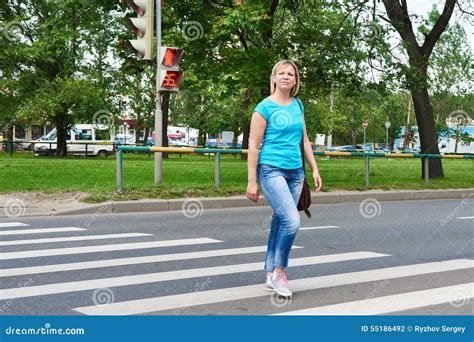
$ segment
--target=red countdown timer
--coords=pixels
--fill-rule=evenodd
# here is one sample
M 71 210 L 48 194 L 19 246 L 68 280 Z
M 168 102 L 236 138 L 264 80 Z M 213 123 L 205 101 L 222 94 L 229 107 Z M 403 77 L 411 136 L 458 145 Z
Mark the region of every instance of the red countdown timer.
M 162 86 L 168 88 L 172 88 L 177 86 L 178 84 L 177 79 L 178 77 L 177 72 L 173 71 L 168 71 L 170 72 L 167 72 L 163 81 Z
M 161 70 L 160 71 L 160 79 L 161 89 L 159 90 L 177 91 L 183 75 L 183 71 Z

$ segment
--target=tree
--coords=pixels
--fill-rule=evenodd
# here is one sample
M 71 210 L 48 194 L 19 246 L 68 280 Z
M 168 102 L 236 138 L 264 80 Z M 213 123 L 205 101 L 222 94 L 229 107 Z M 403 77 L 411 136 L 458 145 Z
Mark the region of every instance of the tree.
M 8 77 L 3 87 L 3 93 L 13 97 L 9 103 L 9 115 L 16 120 L 24 120 L 39 119 L 44 122 L 48 121 L 54 123 L 57 130 L 57 155 L 63 157 L 67 155 L 66 140 L 67 131 L 81 118 L 90 122 L 94 112 L 111 110 L 107 83 L 105 77 L 95 78 L 88 76 L 90 70 L 87 66 L 87 61 L 100 62 L 103 54 L 93 55 L 94 48 L 86 43 L 91 43 L 91 37 L 101 30 L 107 32 L 108 28 L 104 15 L 114 9 L 116 5 L 104 0 L 97 0 L 92 3 L 86 0 L 68 1 L 50 1 L 46 0 L 36 1 L 9 0 L 0 4 L 0 21 L 17 25 L 17 30 L 0 36 L 0 40 L 5 48 L 0 59 L 0 69 L 4 70 Z M 102 61 L 102 65 L 108 64 Z
M 456 5 L 457 0 L 446 0 L 443 11 L 436 20 L 432 29 L 426 32 L 424 42 L 420 45 L 417 41 L 410 16 L 408 13 L 407 0 L 382 0 L 389 19 L 381 17 L 391 24 L 399 34 L 404 44 L 403 44 L 408 56 L 408 65 L 403 66 L 403 73 L 409 90 L 412 96 L 419 130 L 422 153 L 439 154 L 438 139 L 432 108 L 428 91 L 429 85 L 428 68 L 431 54 L 436 43 L 446 28 Z M 444 177 L 441 159 L 437 158 L 429 158 L 429 178 L 439 178 Z M 422 175 L 425 171 L 423 162 L 422 164 Z

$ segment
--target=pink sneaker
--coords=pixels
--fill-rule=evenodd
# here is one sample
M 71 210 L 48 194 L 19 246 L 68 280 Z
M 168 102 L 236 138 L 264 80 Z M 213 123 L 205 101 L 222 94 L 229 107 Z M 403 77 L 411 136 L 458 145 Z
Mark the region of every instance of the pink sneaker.
M 292 296 L 292 293 L 288 287 L 288 281 L 286 276 L 285 273 L 280 273 L 274 272 L 272 276 L 270 281 L 271 285 L 277 294 L 283 297 L 288 297 Z

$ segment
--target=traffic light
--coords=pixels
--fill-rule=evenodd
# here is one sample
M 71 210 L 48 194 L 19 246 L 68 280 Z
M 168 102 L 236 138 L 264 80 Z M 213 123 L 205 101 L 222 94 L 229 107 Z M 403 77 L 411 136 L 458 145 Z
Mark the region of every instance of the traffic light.
M 178 48 L 170 47 L 160 47 L 160 60 L 161 60 L 159 68 L 160 68 L 159 81 L 160 86 L 159 91 L 178 91 L 183 75 L 183 71 L 179 71 L 179 63 L 183 54 L 183 50 Z
M 152 60 L 153 56 L 154 26 L 154 0 L 127 0 L 127 4 L 137 13 L 138 18 L 128 18 L 127 25 L 133 30 L 137 37 L 135 40 L 129 40 L 125 42 L 126 47 L 133 51 L 140 60 Z

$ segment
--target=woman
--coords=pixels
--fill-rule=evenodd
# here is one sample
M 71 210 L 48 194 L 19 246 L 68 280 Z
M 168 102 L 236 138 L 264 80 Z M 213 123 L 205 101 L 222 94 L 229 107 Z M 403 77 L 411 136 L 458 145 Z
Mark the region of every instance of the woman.
M 292 295 L 285 272 L 293 242 L 300 225 L 300 219 L 297 207 L 302 188 L 304 177 L 301 154 L 299 145 L 304 134 L 304 156 L 311 168 L 317 192 L 321 189 L 322 183 L 307 135 L 303 114 L 304 108 L 299 100 L 295 98 L 299 89 L 299 76 L 297 67 L 294 62 L 287 60 L 281 60 L 273 68 L 270 80 L 270 96 L 258 104 L 252 116 L 250 132 L 248 159 L 248 184 L 246 194 L 251 201 L 257 202 L 259 195 L 257 180 L 262 192 L 273 211 L 264 269 L 266 276 L 265 290 L 274 291 L 281 296 L 288 297 Z

